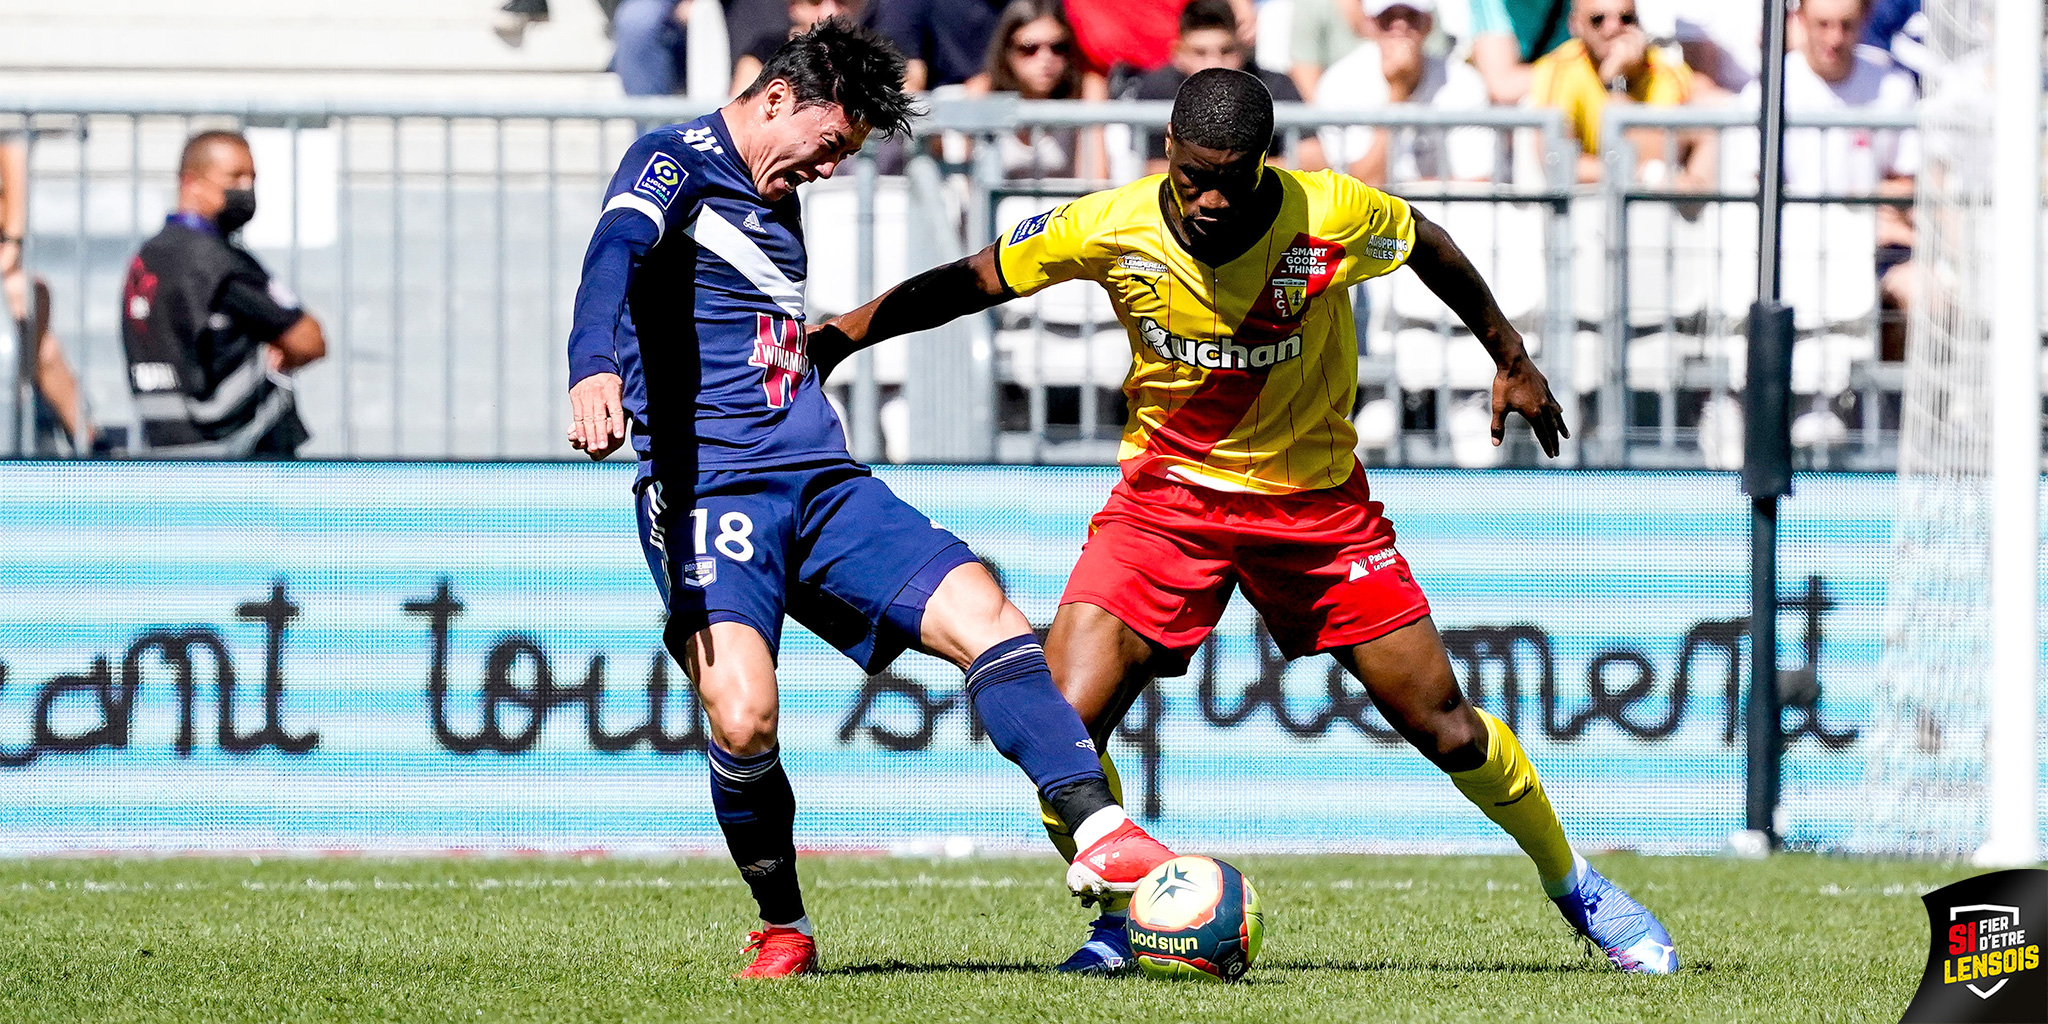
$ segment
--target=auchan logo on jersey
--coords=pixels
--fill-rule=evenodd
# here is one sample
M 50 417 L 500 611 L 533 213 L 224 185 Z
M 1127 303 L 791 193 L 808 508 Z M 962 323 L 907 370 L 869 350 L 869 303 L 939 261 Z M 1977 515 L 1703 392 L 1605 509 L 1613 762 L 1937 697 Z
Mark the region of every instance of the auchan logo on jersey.
M 1146 345 L 1162 358 L 1206 369 L 1262 369 L 1300 357 L 1304 345 L 1298 333 L 1274 343 L 1247 346 L 1227 337 L 1214 342 L 1195 340 L 1170 333 L 1149 316 L 1139 320 L 1139 335 Z

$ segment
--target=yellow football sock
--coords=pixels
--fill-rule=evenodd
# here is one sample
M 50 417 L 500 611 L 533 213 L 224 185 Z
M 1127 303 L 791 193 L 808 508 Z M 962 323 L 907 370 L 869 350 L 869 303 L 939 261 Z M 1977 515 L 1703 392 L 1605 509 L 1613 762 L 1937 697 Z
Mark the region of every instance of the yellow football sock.
M 1041 798 L 1041 819 L 1048 836 L 1067 862 L 1071 863 L 1079 851 L 1073 835 L 1073 827 L 1062 821 L 1050 804 Z M 1105 773 L 1110 793 L 1120 806 L 1124 802 L 1119 775 L 1112 761 L 1106 753 L 1101 753 L 1099 759 Z
M 1567 892 L 1575 873 L 1575 857 L 1559 820 L 1519 742 L 1506 724 L 1483 710 L 1476 711 L 1487 728 L 1487 761 L 1478 768 L 1449 774 L 1456 788 L 1513 838 L 1535 864 L 1546 892 L 1554 896 Z

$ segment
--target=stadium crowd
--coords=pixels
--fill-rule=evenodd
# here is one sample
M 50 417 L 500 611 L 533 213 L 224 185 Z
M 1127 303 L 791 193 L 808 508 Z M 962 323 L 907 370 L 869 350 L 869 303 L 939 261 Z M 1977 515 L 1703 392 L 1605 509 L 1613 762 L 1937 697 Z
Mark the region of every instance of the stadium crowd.
M 877 29 L 909 57 L 912 89 L 965 94 L 1012 93 L 1028 99 L 1170 99 L 1179 81 L 1206 67 L 1238 67 L 1258 72 L 1278 101 L 1299 101 L 1334 110 L 1414 105 L 1447 112 L 1518 106 L 1559 109 L 1583 150 L 1578 179 L 1599 181 L 1601 122 L 1609 105 L 1749 107 L 1757 103 L 1763 33 L 1757 4 L 1705 0 L 1301 0 L 721 0 L 734 92 L 744 87 L 780 41 L 828 16 L 852 17 Z M 1919 0 L 1809 0 L 1795 7 L 1788 32 L 1788 111 L 1902 110 L 1915 104 L 1929 60 Z M 1376 183 L 1493 178 L 1508 171 L 1480 132 L 1418 139 L 1413 131 L 1330 129 L 1303 140 L 1287 157 L 1296 167 L 1335 167 Z M 691 6 L 714 0 L 599 0 L 611 21 L 616 50 L 613 67 L 629 96 L 681 92 Z M 1917 162 L 1911 141 L 1839 131 L 1796 141 L 1786 158 L 1793 190 L 1864 191 L 1909 183 Z M 1642 178 L 1679 187 L 1736 186 L 1755 177 L 1754 154 L 1731 154 L 1717 174 L 1711 138 L 1638 141 Z M 1082 155 L 1090 142 L 1067 134 L 1005 144 L 1004 166 L 1041 176 L 1103 177 L 1107 167 Z M 517 27 L 546 16 L 545 0 L 509 0 L 502 15 Z M 1894 224 L 1885 244 L 1910 246 L 1910 227 Z M 1148 163 L 1157 163 L 1158 138 L 1143 141 Z
M 1702 0 L 868 0 L 597 0 L 613 36 L 612 71 L 628 95 L 683 93 L 689 57 L 704 58 L 707 40 L 688 40 L 696 4 L 718 8 L 732 92 L 743 90 L 783 40 L 828 17 L 850 18 L 871 25 L 907 55 L 908 86 L 937 98 L 1011 95 L 1028 100 L 1170 100 L 1187 77 L 1210 67 L 1256 72 L 1276 100 L 1349 115 L 1395 108 L 1422 108 L 1453 118 L 1499 108 L 1555 108 L 1578 145 L 1575 181 L 1591 185 L 1612 172 L 1601 147 L 1608 112 L 1630 105 L 1756 109 L 1763 31 L 1757 3 Z M 1786 104 L 1790 112 L 1906 113 L 1934 80 L 1918 0 L 1799 0 L 1787 25 Z M 1503 131 L 1477 127 L 1339 125 L 1276 139 L 1273 160 L 1299 169 L 1331 168 L 1377 186 L 1520 181 L 1528 155 Z M 39 332 L 35 377 L 49 450 L 106 449 L 110 435 L 84 405 L 51 326 L 47 285 L 24 273 L 20 256 L 27 187 L 21 140 L 0 135 L 0 280 L 17 333 Z M 940 142 L 954 160 L 990 146 L 1004 175 L 1026 179 L 1126 180 L 1163 166 L 1163 140 L 1156 127 L 1019 127 L 974 138 L 949 137 Z M 1911 195 L 1920 152 L 1912 131 L 1793 129 L 1784 155 L 1788 192 L 1806 196 Z M 1759 161 L 1753 132 L 1636 130 L 1634 180 L 1648 186 L 1742 194 L 1754 190 Z M 1903 359 L 1905 316 L 1917 290 L 1911 208 L 1878 206 L 1875 272 L 1880 282 L 1880 361 Z M 532 24 L 548 20 L 548 0 L 509 0 L 500 13 L 499 36 L 515 46 Z M 1814 420 L 1829 438 L 1862 420 L 1860 409 Z M 1828 400 L 1856 401 L 1844 386 L 1828 386 Z M 901 158 L 877 142 L 885 173 Z

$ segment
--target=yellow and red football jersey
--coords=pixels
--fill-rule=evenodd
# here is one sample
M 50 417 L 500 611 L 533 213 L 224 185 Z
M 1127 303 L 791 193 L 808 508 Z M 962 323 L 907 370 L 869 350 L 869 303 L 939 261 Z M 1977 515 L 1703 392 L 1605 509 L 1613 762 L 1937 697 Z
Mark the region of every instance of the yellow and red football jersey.
M 1163 176 L 1149 176 L 1123 187 L 1089 195 L 1010 227 L 998 238 L 998 263 L 1006 285 L 1022 296 L 1073 278 L 1101 283 L 1132 342 L 1133 362 L 1123 388 L 1131 411 L 1118 456 L 1128 477 L 1148 468 L 1212 489 L 1276 494 L 1335 487 L 1348 479 L 1356 437 L 1348 417 L 1355 399 L 1358 351 L 1348 287 L 1392 271 L 1406 260 L 1414 243 L 1414 220 L 1407 203 L 1333 171 L 1307 173 L 1267 168 L 1279 177 L 1283 197 L 1274 224 L 1257 244 L 1220 268 L 1202 264 L 1183 250 L 1161 208 Z

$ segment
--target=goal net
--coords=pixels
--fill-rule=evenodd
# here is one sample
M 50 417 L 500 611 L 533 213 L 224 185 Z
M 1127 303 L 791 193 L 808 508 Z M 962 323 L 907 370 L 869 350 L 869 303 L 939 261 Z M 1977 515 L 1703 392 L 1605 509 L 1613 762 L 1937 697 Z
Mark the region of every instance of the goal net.
M 1924 79 L 1920 124 L 1923 163 L 1917 183 L 1915 261 L 1920 271 L 1920 298 L 1911 308 L 1900 426 L 1896 516 L 1885 608 L 1879 696 L 1870 731 L 1862 817 L 1851 845 L 1862 852 L 1937 857 L 1967 857 L 1986 843 L 1993 783 L 1987 751 L 1994 728 L 1994 561 L 2037 558 L 2037 545 L 2002 551 L 1992 528 L 1998 491 L 1994 383 L 2001 372 L 2034 373 L 2034 365 L 2008 366 L 1996 354 L 1996 261 L 2013 257 L 2011 239 L 2002 237 L 1997 175 L 1999 158 L 1991 56 L 1997 20 L 1994 0 L 1932 0 L 1926 5 L 1933 72 Z

